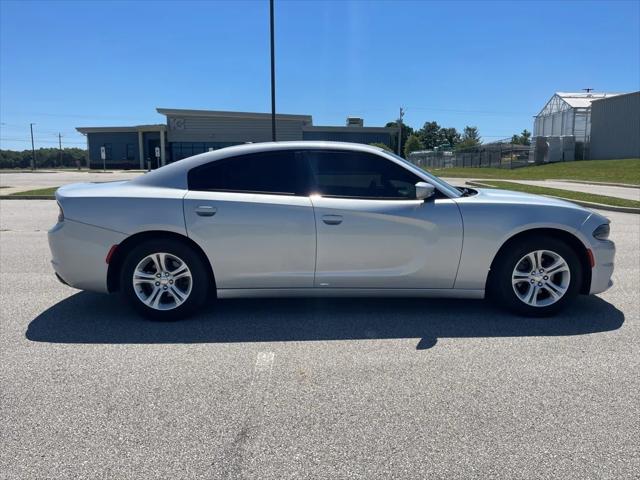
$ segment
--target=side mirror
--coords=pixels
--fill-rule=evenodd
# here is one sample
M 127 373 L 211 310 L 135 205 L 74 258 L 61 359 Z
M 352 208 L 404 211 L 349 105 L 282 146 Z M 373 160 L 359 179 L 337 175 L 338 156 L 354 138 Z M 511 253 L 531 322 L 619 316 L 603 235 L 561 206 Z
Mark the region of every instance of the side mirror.
M 429 183 L 423 182 L 419 182 L 415 184 L 416 199 L 421 200 L 425 200 L 431 197 L 435 194 L 435 187 Z

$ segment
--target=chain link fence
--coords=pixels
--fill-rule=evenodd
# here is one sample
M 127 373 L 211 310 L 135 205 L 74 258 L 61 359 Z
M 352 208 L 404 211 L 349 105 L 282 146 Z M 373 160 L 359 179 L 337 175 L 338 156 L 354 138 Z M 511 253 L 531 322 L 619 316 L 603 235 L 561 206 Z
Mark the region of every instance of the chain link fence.
M 530 153 L 532 147 L 525 145 L 519 145 L 507 143 L 494 143 L 466 149 L 451 151 L 422 151 L 414 152 L 409 155 L 408 160 L 422 168 L 437 169 L 458 167 L 463 168 L 481 168 L 485 167 L 513 169 L 530 165 L 535 163 Z

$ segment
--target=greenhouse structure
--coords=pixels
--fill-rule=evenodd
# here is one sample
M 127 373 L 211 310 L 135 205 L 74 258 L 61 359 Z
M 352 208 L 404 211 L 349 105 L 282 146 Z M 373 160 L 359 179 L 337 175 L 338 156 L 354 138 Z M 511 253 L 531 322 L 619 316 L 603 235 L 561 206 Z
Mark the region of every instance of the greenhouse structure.
M 569 135 L 574 136 L 576 142 L 587 142 L 590 136 L 591 112 L 591 102 L 595 100 L 618 95 L 617 93 L 578 93 L 556 92 L 535 118 L 533 136 L 564 136 Z
M 598 93 L 589 91 L 580 93 L 564 92 L 556 92 L 546 104 L 539 114 L 535 116 L 533 132 L 533 144 L 540 156 L 545 156 L 535 161 L 555 161 L 581 159 L 588 158 L 588 149 L 591 132 L 591 103 L 596 100 L 619 95 L 615 93 Z

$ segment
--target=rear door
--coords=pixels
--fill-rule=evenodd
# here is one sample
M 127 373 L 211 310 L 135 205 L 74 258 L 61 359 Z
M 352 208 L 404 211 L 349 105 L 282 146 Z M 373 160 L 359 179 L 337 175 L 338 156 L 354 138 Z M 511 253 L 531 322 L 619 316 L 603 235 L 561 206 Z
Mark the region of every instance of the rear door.
M 315 194 L 311 198 L 315 210 L 317 230 L 317 255 L 315 285 L 321 288 L 453 288 L 462 246 L 462 221 L 460 212 L 454 201 L 441 195 L 425 200 L 415 199 L 415 183 L 425 181 L 402 166 L 384 157 L 365 152 L 345 150 L 314 150 L 305 152 L 313 174 Z
M 249 154 L 215 161 L 195 168 L 189 172 L 189 191 L 183 200 L 187 234 L 202 246 L 213 267 L 217 285 L 219 289 L 264 288 L 313 288 L 316 241 L 314 214 L 308 194 L 308 174 L 301 155 L 292 150 L 283 150 Z

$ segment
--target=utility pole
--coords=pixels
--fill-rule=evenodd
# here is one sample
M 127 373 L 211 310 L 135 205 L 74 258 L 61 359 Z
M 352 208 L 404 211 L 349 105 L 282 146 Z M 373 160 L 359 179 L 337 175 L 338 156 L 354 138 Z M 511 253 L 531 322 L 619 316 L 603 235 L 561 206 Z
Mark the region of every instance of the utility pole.
M 61 134 L 59 131 L 58 135 L 59 143 L 59 159 L 58 166 L 61 167 L 62 167 L 62 151 L 61 138 Z
M 398 141 L 397 154 L 398 156 L 402 156 L 402 125 L 404 113 L 405 113 L 402 107 L 400 107 L 400 113 L 398 121 Z
M 36 164 L 35 154 L 35 150 L 33 132 L 33 127 L 34 123 L 30 123 L 31 138 L 32 148 L 32 153 L 31 170 L 35 170 Z
M 271 109 L 272 137 L 272 141 L 276 142 L 276 122 L 275 83 L 275 57 L 274 34 L 274 0 L 270 0 L 270 41 L 271 63 Z

